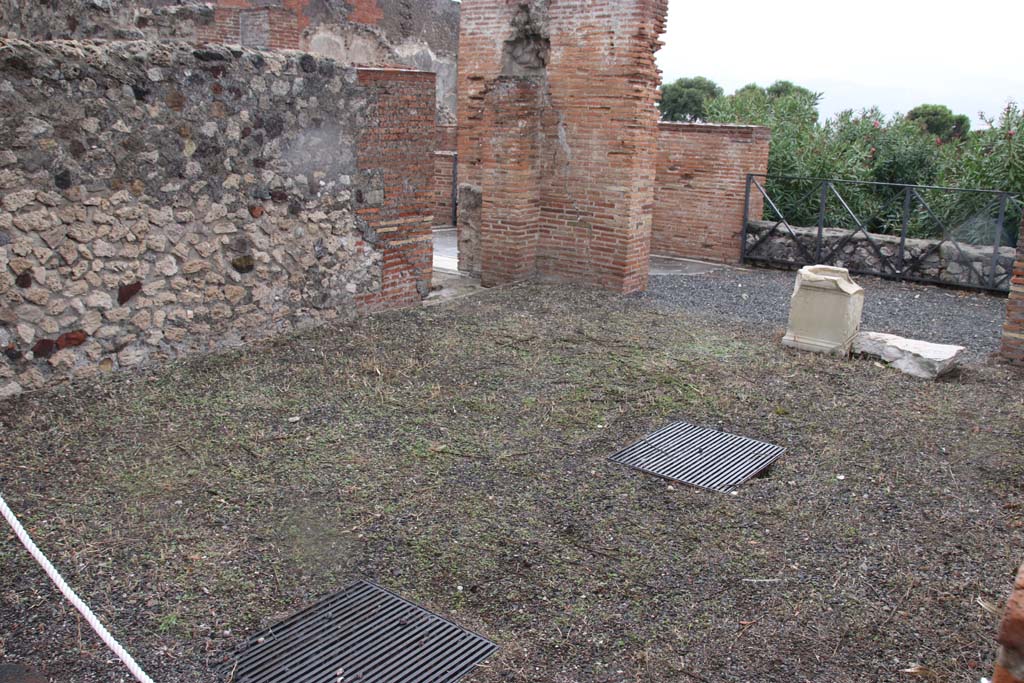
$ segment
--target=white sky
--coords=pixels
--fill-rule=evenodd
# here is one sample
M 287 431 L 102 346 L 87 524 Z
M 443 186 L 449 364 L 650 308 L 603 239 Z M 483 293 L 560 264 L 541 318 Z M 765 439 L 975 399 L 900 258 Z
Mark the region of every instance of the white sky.
M 859 109 L 877 104 L 886 114 L 905 112 L 921 103 L 947 104 L 956 113 L 968 114 L 979 125 L 978 112 L 996 115 L 1010 98 L 1024 104 L 1024 0 L 957 0 L 904 0 L 845 2 L 798 0 L 743 0 L 721 1 L 670 0 L 665 47 L 658 55 L 665 83 L 697 74 L 715 80 L 728 94 L 751 81 L 766 86 L 781 78 L 826 94 L 820 108 L 824 117 L 847 108 Z

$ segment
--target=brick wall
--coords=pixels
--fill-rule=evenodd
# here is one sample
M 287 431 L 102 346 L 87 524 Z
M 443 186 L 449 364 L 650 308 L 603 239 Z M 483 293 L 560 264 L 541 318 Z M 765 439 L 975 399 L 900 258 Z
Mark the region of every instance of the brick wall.
M 457 126 L 453 125 L 438 125 L 436 131 L 435 146 L 437 151 L 457 151 L 458 139 Z
M 541 167 L 539 155 L 539 131 L 541 123 L 537 113 L 541 104 L 542 93 L 538 84 L 530 79 L 498 79 L 488 93 L 483 122 L 488 132 L 481 151 L 483 195 L 480 236 L 481 244 L 482 285 L 491 286 L 530 279 L 537 275 L 537 256 L 541 215 Z
M 452 226 L 454 222 L 455 176 L 457 169 L 457 153 L 453 151 L 435 151 L 434 156 L 434 196 L 433 225 L 437 227 L 445 227 Z
M 384 14 L 377 0 L 348 0 L 351 10 L 347 20 L 352 22 L 370 25 L 376 25 L 384 18 Z
M 1013 364 L 1024 366 L 1024 225 L 1022 225 L 1017 253 L 1017 258 L 1014 268 L 1014 276 L 1012 281 L 1002 348 L 1002 355 Z
M 655 254 L 736 264 L 740 259 L 745 195 L 745 182 L 747 173 L 766 173 L 771 133 L 766 127 L 673 123 L 661 123 L 659 127 L 656 185 L 651 252 Z M 751 219 L 760 219 L 764 201 L 758 192 L 751 196 Z
M 435 192 L 434 211 L 434 225 L 438 227 L 453 226 L 455 179 L 458 167 L 457 144 L 457 127 L 453 125 L 438 125 L 435 143 L 434 170 L 435 175 L 434 188 Z
M 460 269 L 479 262 L 485 282 L 497 284 L 510 278 L 535 277 L 595 284 L 626 293 L 646 288 L 654 193 L 657 122 L 656 98 L 659 76 L 654 60 L 667 9 L 667 0 L 567 0 L 558 3 L 475 0 L 463 4 L 459 64 L 459 134 L 460 186 L 482 192 L 482 216 L 479 220 L 481 260 L 460 252 Z M 500 267 L 488 276 L 488 230 L 501 228 L 510 236 L 528 230 L 529 247 L 516 250 L 517 258 L 533 259 L 535 263 L 511 264 L 492 259 Z M 503 163 L 504 153 L 516 159 L 519 167 L 510 171 L 515 184 L 537 177 L 539 218 L 526 228 L 520 222 L 534 210 L 532 196 L 504 192 L 500 186 L 510 178 L 490 166 Z M 536 168 L 527 167 L 529 144 L 510 135 L 516 128 L 536 138 Z M 502 225 L 503 201 L 509 201 L 512 225 Z M 527 92 L 535 86 L 538 94 L 533 112 L 529 110 Z M 514 88 L 509 78 L 531 83 Z M 469 229 L 460 216 L 460 232 Z M 471 242 L 460 235 L 460 247 Z M 494 245 L 506 238 L 495 235 Z
M 381 292 L 363 294 L 357 299 L 363 311 L 371 311 L 413 304 L 429 294 L 432 277 L 432 222 L 434 193 L 433 154 L 435 142 L 435 77 L 433 73 L 394 69 L 358 69 L 358 82 L 367 88 L 372 97 L 369 125 L 362 127 L 357 142 L 360 189 L 355 193 L 356 212 L 376 237 L 378 248 L 383 251 L 383 282 Z
M 309 23 L 303 11 L 310 0 L 284 0 L 280 6 L 266 6 L 267 4 L 249 0 L 218 0 L 213 24 L 200 28 L 199 35 L 200 42 L 212 44 L 228 44 L 263 49 L 299 49 L 302 32 Z

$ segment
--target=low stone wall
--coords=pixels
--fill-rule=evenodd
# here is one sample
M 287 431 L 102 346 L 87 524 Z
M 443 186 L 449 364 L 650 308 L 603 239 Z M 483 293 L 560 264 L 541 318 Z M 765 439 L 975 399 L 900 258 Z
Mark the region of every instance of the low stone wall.
M 747 174 L 767 172 L 771 134 L 768 128 L 752 126 L 676 123 L 662 122 L 659 126 L 656 186 L 651 248 L 653 254 L 729 263 L 739 262 L 741 255 L 741 242 Z M 751 198 L 750 217 L 761 218 L 764 200 L 756 192 Z
M 429 291 L 434 135 L 434 75 L 405 71 L 344 69 L 311 55 L 140 43 L 26 42 L 6 39 L 0 45 L 0 251 L 0 395 L 10 395 L 54 381 L 238 344 L 246 340 L 376 309 L 413 303 Z
M 923 239 L 906 239 L 904 257 L 905 262 L 920 261 L 920 265 L 915 269 L 916 277 L 957 286 L 988 288 L 992 271 L 993 247 L 982 247 Z M 794 239 L 784 226 L 780 226 L 774 235 L 755 248 L 758 241 L 777 224 L 772 221 L 751 221 L 748 225 L 747 239 L 748 261 L 759 261 L 776 264 L 797 263 L 809 263 L 815 257 L 818 229 L 814 227 L 793 227 Z M 872 240 L 880 246 L 877 252 L 863 233 L 856 233 L 829 263 L 857 273 L 893 272 L 893 268 L 886 264 L 886 259 L 893 266 L 898 266 L 899 236 L 872 234 Z M 995 266 L 997 289 L 1008 292 L 1016 251 L 1013 247 L 1004 247 L 999 250 Z M 823 232 L 823 251 L 826 255 L 836 248 L 850 233 L 846 230 L 826 227 Z M 802 253 L 798 242 L 810 256 L 810 260 Z

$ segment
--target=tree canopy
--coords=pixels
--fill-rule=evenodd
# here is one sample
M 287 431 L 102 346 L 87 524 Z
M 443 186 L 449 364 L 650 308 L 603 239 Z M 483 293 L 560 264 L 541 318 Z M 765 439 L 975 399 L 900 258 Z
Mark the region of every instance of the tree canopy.
M 929 133 L 945 142 L 955 139 L 963 139 L 970 130 L 971 125 L 969 117 L 965 115 L 955 115 L 946 105 L 928 104 L 923 104 L 911 110 L 906 116 L 908 120 L 917 122 Z
M 683 78 L 662 87 L 662 97 L 659 105 L 663 120 L 670 121 L 700 121 L 706 119 L 707 106 L 710 102 L 723 95 L 724 91 L 715 82 L 700 76 L 691 78 Z

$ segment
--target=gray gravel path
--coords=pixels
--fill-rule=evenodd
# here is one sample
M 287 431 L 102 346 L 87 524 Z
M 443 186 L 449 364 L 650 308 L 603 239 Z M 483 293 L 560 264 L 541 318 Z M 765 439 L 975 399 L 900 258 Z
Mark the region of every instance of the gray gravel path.
M 857 276 L 856 280 L 866 291 L 862 329 L 895 334 L 937 343 L 959 344 L 968 348 L 969 362 L 982 362 L 998 350 L 1006 311 L 1006 299 L 998 296 Z M 788 321 L 789 302 L 797 273 L 763 269 L 734 269 L 724 267 L 702 275 L 654 276 L 644 299 L 658 306 L 763 325 L 774 333 L 782 334 Z

